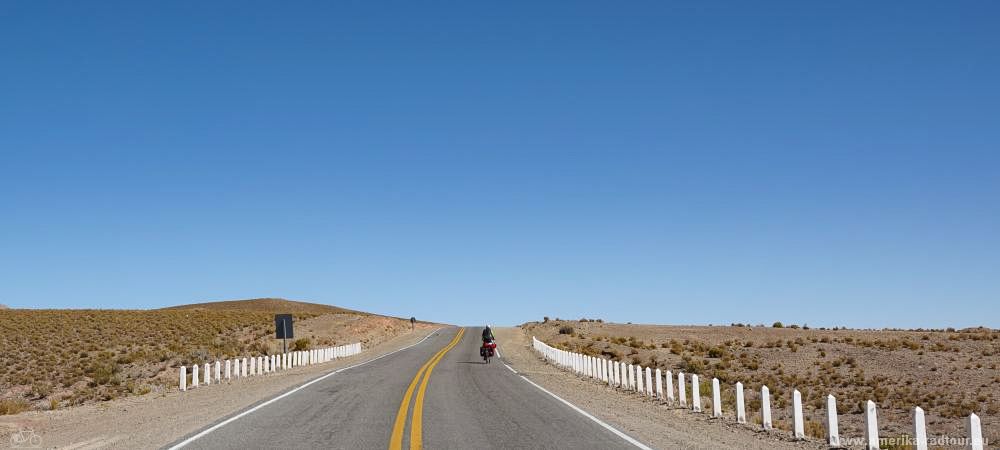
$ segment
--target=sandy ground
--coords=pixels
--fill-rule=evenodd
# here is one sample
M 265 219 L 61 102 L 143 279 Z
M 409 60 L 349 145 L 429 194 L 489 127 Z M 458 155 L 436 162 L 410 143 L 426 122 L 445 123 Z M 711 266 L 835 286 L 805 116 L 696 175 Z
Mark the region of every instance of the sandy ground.
M 174 389 L 164 393 L 130 397 L 116 400 L 53 411 L 33 411 L 11 416 L 0 416 L 0 448 L 10 448 L 11 434 L 23 430 L 31 430 L 40 437 L 42 448 L 60 448 L 83 449 L 115 448 L 126 449 L 162 447 L 221 419 L 333 370 L 374 358 L 418 341 L 439 327 L 422 324 L 413 332 L 407 332 L 367 349 L 360 355 L 314 366 L 305 366 L 278 373 L 244 379 L 228 384 L 205 386 L 185 392 Z
M 754 426 L 736 424 L 733 418 L 712 419 L 705 413 L 696 413 L 614 390 L 605 385 L 570 374 L 544 362 L 530 347 L 530 337 L 518 328 L 496 328 L 495 332 L 503 358 L 518 372 L 557 395 L 652 447 L 666 449 L 714 449 L 729 448 L 770 450 L 775 449 L 808 449 L 827 448 L 821 441 L 813 440 L 795 442 L 777 432 L 766 432 Z

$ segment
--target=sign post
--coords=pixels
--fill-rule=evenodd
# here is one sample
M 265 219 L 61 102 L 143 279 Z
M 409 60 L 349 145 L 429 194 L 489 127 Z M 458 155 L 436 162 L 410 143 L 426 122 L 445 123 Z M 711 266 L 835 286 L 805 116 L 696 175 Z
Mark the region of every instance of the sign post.
M 276 338 L 283 340 L 283 353 L 287 353 L 287 339 L 294 338 L 293 329 L 293 320 L 291 314 L 276 314 L 275 316 Z

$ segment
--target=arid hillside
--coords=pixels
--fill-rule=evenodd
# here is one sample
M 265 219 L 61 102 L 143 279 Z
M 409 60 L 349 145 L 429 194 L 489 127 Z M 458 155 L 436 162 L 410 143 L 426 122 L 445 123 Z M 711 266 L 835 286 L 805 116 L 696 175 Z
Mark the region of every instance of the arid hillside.
M 736 404 L 732 387 L 738 380 L 747 387 L 748 415 L 759 421 L 759 390 L 762 384 L 770 387 L 777 426 L 790 429 L 791 391 L 796 388 L 802 393 L 807 419 L 806 433 L 822 438 L 822 416 L 825 396 L 832 393 L 838 400 L 842 431 L 848 436 L 861 436 L 862 402 L 871 399 L 879 405 L 880 427 L 887 436 L 901 436 L 909 431 L 912 407 L 921 406 L 927 413 L 929 435 L 963 436 L 963 419 L 973 411 L 982 417 L 984 435 L 992 442 L 1000 442 L 1000 331 L 980 328 L 961 330 L 908 330 L 888 331 L 833 329 L 804 329 L 798 326 L 671 326 L 614 324 L 586 320 L 582 321 L 551 320 L 524 324 L 521 329 L 551 345 L 578 352 L 666 370 L 696 373 L 707 379 L 718 377 L 723 385 L 724 408 L 731 414 Z M 710 382 L 700 384 L 706 404 L 710 395 Z
M 274 338 L 274 313 L 292 313 L 295 321 L 295 339 L 288 342 L 290 350 L 357 342 L 374 345 L 409 329 L 410 321 L 348 310 L 332 306 L 279 299 L 255 299 L 192 304 L 157 310 L 43 310 L 5 309 L 0 312 L 0 414 L 12 414 L 28 409 L 50 409 L 160 391 L 176 384 L 176 367 L 240 356 L 265 355 L 281 352 L 282 342 Z

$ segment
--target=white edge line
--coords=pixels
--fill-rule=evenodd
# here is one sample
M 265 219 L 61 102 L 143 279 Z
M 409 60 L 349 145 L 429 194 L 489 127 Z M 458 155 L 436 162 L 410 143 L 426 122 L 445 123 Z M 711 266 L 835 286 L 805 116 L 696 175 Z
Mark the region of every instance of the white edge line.
M 515 374 L 519 373 L 509 365 L 501 360 L 501 363 L 509 370 Z M 496 350 L 497 358 L 502 358 L 502 356 L 500 352 L 500 348 L 499 343 Z
M 338 369 L 316 378 L 300 386 L 262 403 L 228 419 L 225 420 L 173 446 L 169 447 L 169 450 L 177 450 L 199 439 L 224 426 L 294 393 L 311 385 L 338 373 L 361 366 L 410 348 L 420 344 L 444 328 L 440 328 L 430 333 L 418 342 L 360 363 L 346 367 Z
M 549 391 L 525 377 L 524 375 L 520 375 L 520 378 L 543 392 L 553 397 L 577 412 L 605 428 L 626 441 L 643 450 L 653 450 L 653 449 L 599 419 L 566 400 Z

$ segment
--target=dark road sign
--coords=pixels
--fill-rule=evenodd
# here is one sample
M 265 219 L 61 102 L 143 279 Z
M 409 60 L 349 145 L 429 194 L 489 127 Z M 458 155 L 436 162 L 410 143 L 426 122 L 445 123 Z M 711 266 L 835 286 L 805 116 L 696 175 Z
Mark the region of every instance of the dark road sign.
M 291 339 L 294 337 L 293 328 L 293 320 L 291 314 L 277 314 L 275 316 L 276 338 L 281 339 Z

